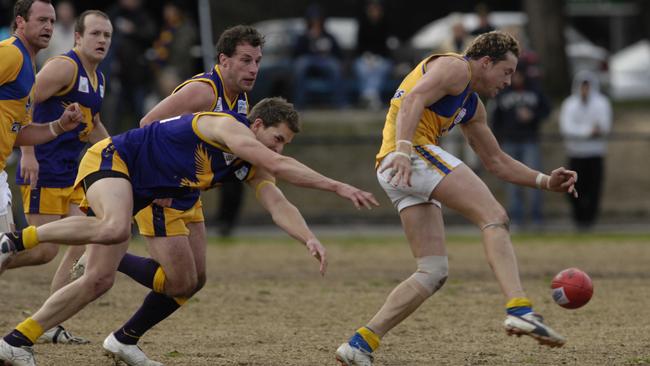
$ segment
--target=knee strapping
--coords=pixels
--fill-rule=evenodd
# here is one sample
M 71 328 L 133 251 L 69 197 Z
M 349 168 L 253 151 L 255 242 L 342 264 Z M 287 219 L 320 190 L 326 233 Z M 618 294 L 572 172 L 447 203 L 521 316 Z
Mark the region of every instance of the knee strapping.
M 443 286 L 448 276 L 448 256 L 427 256 L 418 258 L 417 259 L 418 270 L 411 276 L 426 290 L 426 295 L 431 296 Z
M 492 228 L 502 228 L 506 230 L 507 231 L 509 231 L 509 222 L 496 222 L 492 223 L 488 223 L 481 227 L 481 231 L 484 231 L 485 229 Z

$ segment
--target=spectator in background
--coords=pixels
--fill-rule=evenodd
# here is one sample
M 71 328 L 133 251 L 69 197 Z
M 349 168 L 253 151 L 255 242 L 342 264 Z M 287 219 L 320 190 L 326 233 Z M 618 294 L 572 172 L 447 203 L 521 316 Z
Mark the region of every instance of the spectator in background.
M 383 4 L 380 0 L 368 0 L 366 4 L 364 14 L 359 20 L 359 25 L 357 41 L 357 57 L 355 61 L 354 68 L 360 92 L 360 99 L 363 104 L 374 110 L 380 109 L 382 105 L 381 94 L 382 87 L 392 68 L 393 62 L 391 58 L 391 52 L 388 47 L 388 42 L 391 35 L 389 24 L 385 16 Z
M 55 9 L 57 18 L 54 26 L 54 30 L 48 47 L 36 55 L 36 65 L 39 70 L 47 59 L 68 52 L 75 44 L 75 31 L 76 11 L 73 3 L 67 0 L 57 1 Z
M 490 23 L 489 18 L 490 11 L 486 4 L 482 3 L 478 3 L 475 8 L 475 11 L 479 18 L 479 23 L 478 27 L 472 30 L 471 33 L 472 36 L 476 36 L 496 30 L 496 28 Z
M 573 218 L 579 230 L 588 230 L 594 226 L 598 213 L 603 181 L 604 159 L 607 149 L 607 143 L 606 139 L 611 129 L 612 121 L 612 111 L 609 99 L 600 93 L 598 80 L 594 73 L 587 71 L 581 71 L 574 78 L 573 83 L 572 94 L 563 102 L 560 115 L 560 130 L 565 140 L 566 153 L 569 159 L 569 169 L 574 170 L 579 174 L 580 179 L 576 185 L 579 195 L 577 199 L 571 199 Z
M 184 11 L 176 1 L 166 1 L 163 7 L 163 24 L 157 39 L 153 42 L 153 49 L 152 56 L 156 72 L 166 68 L 171 68 L 175 70 L 181 80 L 186 79 L 196 74 L 196 62 L 189 52 L 192 47 L 197 44 L 198 39 L 195 25 L 187 16 Z M 169 95 L 169 92 L 162 95 Z
M 294 70 L 293 80 L 294 86 L 294 104 L 299 108 L 304 107 L 307 93 L 316 93 L 328 97 L 328 101 L 338 107 L 343 107 L 345 90 L 341 86 L 341 64 L 342 52 L 338 40 L 324 29 L 325 16 L 320 6 L 313 4 L 308 7 L 305 15 L 306 29 L 304 34 L 298 36 L 293 48 Z
M 468 33 L 464 25 L 463 24 L 463 20 L 461 14 L 455 14 L 453 18 L 451 30 L 451 37 L 447 38 L 443 43 L 441 47 L 441 52 L 451 52 L 459 54 L 462 54 L 469 45 L 473 39 Z
M 511 86 L 498 94 L 495 100 L 492 118 L 494 134 L 505 152 L 533 169 L 542 170 L 542 166 L 539 142 L 539 131 L 541 125 L 550 113 L 550 107 L 548 99 L 536 85 L 526 77 L 527 70 L 518 66 L 512 77 Z M 543 222 L 541 190 L 525 190 L 528 199 L 524 200 L 524 187 L 507 183 L 508 210 L 513 226 L 518 227 L 525 225 L 525 201 L 529 202 L 533 226 L 540 228 Z
M 108 93 L 103 115 L 110 114 L 106 119 L 112 122 L 139 120 L 144 116 L 144 100 L 151 87 L 149 83 L 152 78 L 150 68 L 145 56 L 146 51 L 151 45 L 156 34 L 156 25 L 145 9 L 142 8 L 142 0 L 121 0 L 107 12 L 114 27 L 113 44 L 107 58 L 109 70 L 103 69 L 105 74 L 110 74 L 112 83 L 108 85 L 112 93 Z M 108 128 L 109 131 L 123 130 L 134 126 L 124 126 Z

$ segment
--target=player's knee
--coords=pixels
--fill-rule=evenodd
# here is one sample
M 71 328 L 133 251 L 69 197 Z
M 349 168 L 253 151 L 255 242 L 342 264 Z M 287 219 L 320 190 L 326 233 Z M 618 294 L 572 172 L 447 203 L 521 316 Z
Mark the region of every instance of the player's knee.
M 103 244 L 119 244 L 129 240 L 131 235 L 131 227 L 130 222 L 107 221 L 102 226 L 98 235 L 99 237 L 97 241 Z
M 448 277 L 448 256 L 427 256 L 423 257 L 417 258 L 418 267 L 416 273 L 413 274 L 413 278 L 421 285 L 425 292 L 425 296 L 431 296 L 443 286 Z
M 46 245 L 38 246 L 34 248 L 33 259 L 33 265 L 38 265 L 45 264 L 50 262 L 57 256 L 58 252 L 58 245 L 48 244 L 50 245 Z
M 90 295 L 93 299 L 97 298 L 105 293 L 113 287 L 115 276 L 116 275 L 107 273 L 103 274 L 97 273 L 85 273 L 82 277 L 88 295 Z
M 172 297 L 191 297 L 196 291 L 198 281 L 196 276 L 187 275 L 182 278 L 175 280 L 170 281 L 165 283 L 165 295 Z
M 510 219 L 505 209 L 501 205 L 497 205 L 497 207 L 494 207 L 492 210 L 479 224 L 480 229 L 483 230 L 490 228 L 501 228 L 509 231 Z

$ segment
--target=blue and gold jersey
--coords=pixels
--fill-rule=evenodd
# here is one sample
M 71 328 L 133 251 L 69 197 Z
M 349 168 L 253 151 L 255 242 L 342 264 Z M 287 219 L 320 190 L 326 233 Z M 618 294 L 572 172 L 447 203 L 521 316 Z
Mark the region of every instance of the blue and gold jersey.
M 212 71 L 196 75 L 193 77 L 180 84 L 173 92 L 173 94 L 189 83 L 194 82 L 205 82 L 211 86 L 215 95 L 215 99 L 210 109 L 215 112 L 222 112 L 231 111 L 246 116 L 248 113 L 249 107 L 247 94 L 243 92 L 239 94 L 233 99 L 232 96 L 227 96 L 224 88 L 221 74 L 219 69 L 219 65 L 215 65 Z
M 28 124 L 31 119 L 33 92 L 33 87 L 35 80 L 35 68 L 29 53 L 19 38 L 11 37 L 0 42 L 0 171 L 6 167 L 6 161 L 12 150 L 18 133 L 21 127 Z
M 202 115 L 225 115 L 233 117 L 232 123 L 241 123 L 250 128 L 250 123 L 245 117 L 233 112 L 216 113 L 212 112 L 192 113 L 155 122 L 145 127 L 129 131 L 111 138 L 115 149 L 128 168 L 129 175 L 136 194 L 141 197 L 166 198 L 177 198 L 169 194 L 175 190 L 180 194 L 185 194 L 188 189 L 199 190 L 209 189 L 229 180 L 245 181 L 253 176 L 254 170 L 251 164 L 236 157 L 227 147 L 213 142 L 204 137 L 197 128 L 197 120 Z
M 33 115 L 33 123 L 46 123 L 60 118 L 67 106 L 73 103 L 78 103 L 83 116 L 83 121 L 74 129 L 64 133 L 48 143 L 34 146 L 35 154 L 39 164 L 39 174 L 38 183 L 39 187 L 62 188 L 72 186 L 77 173 L 79 156 L 88 141 L 88 136 L 94 129 L 93 117 L 100 112 L 104 95 L 105 85 L 105 80 L 102 72 L 95 72 L 93 76 L 88 74 L 74 49 L 62 55 L 54 57 L 67 60 L 75 65 L 75 72 L 71 82 L 66 88 L 44 101 L 35 105 Z M 17 173 L 16 183 L 20 185 L 29 184 Z
M 464 123 L 470 120 L 475 114 L 479 99 L 478 95 L 470 90 L 469 83 L 459 95 L 447 95 L 424 109 L 413 138 L 413 146 L 433 144 L 437 145 L 440 137 L 448 133 L 455 125 Z M 447 54 L 441 55 L 435 54 L 428 57 L 421 62 L 405 77 L 392 99 L 383 131 L 383 138 L 382 145 L 376 157 L 377 164 L 388 154 L 396 149 L 396 121 L 403 97 L 411 91 L 426 72 L 426 64 L 433 59 L 442 56 L 456 57 L 468 62 L 463 56 L 456 54 Z M 470 73 L 469 63 L 466 64 Z
M 215 65 L 211 71 L 197 75 L 185 81 L 175 88 L 172 94 L 176 92 L 186 85 L 193 82 L 202 82 L 206 83 L 212 87 L 215 97 L 210 110 L 214 112 L 233 112 L 245 116 L 248 114 L 249 108 L 247 93 L 241 93 L 237 95 L 235 99 L 231 99 L 231 96 L 226 95 L 219 66 Z M 182 197 L 178 197 L 172 201 L 172 208 L 184 211 L 194 206 L 200 195 L 198 192 L 192 192 Z

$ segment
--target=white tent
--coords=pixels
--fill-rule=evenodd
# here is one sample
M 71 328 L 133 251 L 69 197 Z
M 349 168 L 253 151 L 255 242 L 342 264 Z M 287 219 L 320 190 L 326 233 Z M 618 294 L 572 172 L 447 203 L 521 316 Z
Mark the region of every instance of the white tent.
M 610 68 L 611 94 L 614 99 L 631 99 L 646 98 L 650 97 L 650 40 L 643 40 L 623 49 L 610 57 L 609 66 Z

